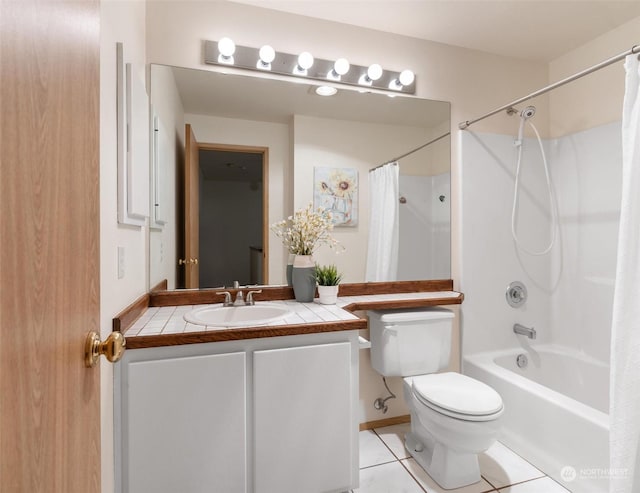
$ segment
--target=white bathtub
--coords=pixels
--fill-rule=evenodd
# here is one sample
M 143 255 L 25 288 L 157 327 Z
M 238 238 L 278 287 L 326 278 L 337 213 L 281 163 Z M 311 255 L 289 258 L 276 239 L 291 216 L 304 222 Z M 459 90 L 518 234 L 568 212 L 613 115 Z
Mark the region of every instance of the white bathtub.
M 574 493 L 592 492 L 603 493 L 608 490 L 609 444 L 608 398 L 609 394 L 609 366 L 563 346 L 543 345 L 526 350 L 521 348 L 471 355 L 463 359 L 463 373 L 491 385 L 501 396 L 504 402 L 503 427 L 499 440 Z M 518 354 L 527 354 L 528 364 L 527 368 L 519 368 L 515 362 Z

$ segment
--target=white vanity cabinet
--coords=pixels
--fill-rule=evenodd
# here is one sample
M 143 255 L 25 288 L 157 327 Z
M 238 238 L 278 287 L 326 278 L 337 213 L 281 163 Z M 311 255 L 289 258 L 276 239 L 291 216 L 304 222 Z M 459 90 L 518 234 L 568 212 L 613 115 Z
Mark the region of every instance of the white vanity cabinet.
M 255 493 L 284 493 L 345 491 L 352 487 L 352 465 L 349 453 L 352 448 L 352 422 L 350 369 L 351 365 L 351 348 L 349 342 L 259 351 L 254 352 L 254 388 L 255 452 L 256 456 L 255 473 Z
M 115 368 L 116 482 L 118 491 L 125 493 L 217 493 L 319 493 L 344 491 L 358 487 L 358 354 L 357 331 L 337 332 L 128 350 Z
M 125 421 L 127 429 L 122 438 L 125 481 L 123 491 L 165 493 L 213 491 L 210 485 L 215 485 L 215 491 L 228 492 L 246 492 L 246 354 L 241 351 L 227 354 L 207 355 L 132 362 L 127 364 L 127 387 L 122 389 L 126 395 Z

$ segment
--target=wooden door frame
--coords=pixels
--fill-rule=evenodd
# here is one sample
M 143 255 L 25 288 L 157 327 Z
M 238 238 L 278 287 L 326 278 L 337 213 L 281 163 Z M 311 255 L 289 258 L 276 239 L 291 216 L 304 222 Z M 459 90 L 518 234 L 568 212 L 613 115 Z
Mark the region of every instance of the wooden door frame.
M 198 261 L 199 256 L 200 206 L 200 194 L 199 190 L 200 184 L 200 173 L 199 160 L 200 146 L 191 123 L 186 123 L 185 128 L 185 152 L 184 175 L 184 243 L 183 247 L 184 253 L 184 261 L 189 263 L 183 263 L 184 271 L 184 286 L 188 289 L 200 289 L 199 272 L 199 264 L 192 261 Z
M 269 250 L 269 183 L 268 179 L 269 175 L 269 148 L 261 146 L 252 146 L 228 144 L 216 143 L 205 143 L 199 142 L 198 145 L 199 150 L 211 151 L 234 152 L 238 152 L 250 154 L 258 154 L 262 155 L 262 182 L 263 186 L 262 199 L 262 211 L 263 215 L 262 222 L 262 246 L 263 250 L 262 255 L 263 259 L 262 266 L 262 284 L 267 285 L 269 282 L 269 258 L 268 254 Z

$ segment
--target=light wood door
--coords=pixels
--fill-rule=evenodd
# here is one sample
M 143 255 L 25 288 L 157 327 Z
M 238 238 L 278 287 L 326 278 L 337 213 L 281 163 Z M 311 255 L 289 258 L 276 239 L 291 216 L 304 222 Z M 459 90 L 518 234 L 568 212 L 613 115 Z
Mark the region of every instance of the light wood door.
M 199 167 L 199 145 L 192 128 L 190 124 L 186 124 L 185 133 L 185 177 L 184 181 L 185 187 L 184 195 L 185 199 L 185 262 L 184 266 L 185 270 L 185 288 L 199 288 L 199 218 L 200 214 L 199 207 L 199 191 L 200 183 L 199 176 L 200 172 Z
M 84 368 L 83 347 L 87 330 L 99 330 L 99 17 L 99 1 L 22 0 L 0 2 L 0 154 L 0 435 L 0 492 L 92 493 L 100 491 L 100 381 L 98 368 Z

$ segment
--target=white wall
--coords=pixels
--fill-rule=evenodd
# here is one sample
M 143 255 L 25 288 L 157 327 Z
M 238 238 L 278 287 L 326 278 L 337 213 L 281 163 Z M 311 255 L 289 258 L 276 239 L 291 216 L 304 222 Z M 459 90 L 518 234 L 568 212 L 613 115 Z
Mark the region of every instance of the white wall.
M 191 114 L 186 114 L 184 120 L 192 125 L 197 140 L 202 143 L 211 143 L 269 147 L 269 169 L 268 184 L 269 210 L 268 215 L 270 225 L 285 217 L 285 205 L 290 201 L 292 186 L 292 167 L 290 155 L 290 146 L 289 125 L 282 124 L 233 119 Z M 286 284 L 286 252 L 277 238 L 272 233 L 269 237 L 269 244 L 262 247 L 268 249 L 269 271 L 268 284 Z
M 550 93 L 550 119 L 551 135 L 556 137 L 573 133 L 620 120 L 624 91 L 624 73 L 623 62 L 618 62 L 612 65 L 555 90 Z M 549 65 L 550 82 L 560 80 L 620 53 L 624 52 L 640 42 L 640 17 L 636 17 L 625 24 L 554 60 Z
M 401 159 L 401 175 L 423 176 L 440 175 L 446 173 L 450 174 L 451 168 L 451 137 L 447 136 Z M 427 129 L 423 137 L 424 141 L 416 144 L 416 147 L 442 136 L 451 130 L 451 126 L 456 122 L 445 122 L 434 127 Z M 400 155 L 404 154 L 412 148 L 407 148 Z
M 101 328 L 101 334 L 104 339 L 111 331 L 112 318 L 147 290 L 146 237 L 146 228 L 139 228 L 119 226 L 117 222 L 117 143 L 116 120 L 116 42 L 124 43 L 124 61 L 132 63 L 135 75 L 145 81 L 145 6 L 143 2 L 127 2 L 103 0 L 101 4 L 100 103 L 100 200 Z M 101 427 L 102 491 L 114 491 L 113 398 L 113 365 L 101 358 Z M 117 247 L 125 247 L 125 275 L 122 280 L 117 278 Z
M 166 222 L 161 229 L 151 228 L 149 235 L 150 286 L 152 287 L 164 279 L 168 280 L 168 289 L 174 289 L 176 285 L 177 233 L 176 200 L 176 183 L 178 170 L 183 169 L 185 129 L 183 105 L 178 92 L 172 69 L 168 67 L 155 65 L 151 67 L 150 86 L 151 102 L 161 124 L 160 139 L 160 161 L 161 189 L 162 205 L 166 215 Z
M 335 227 L 332 234 L 346 249 L 341 253 L 337 253 L 325 246 L 318 248 L 314 254 L 314 259 L 321 264 L 336 264 L 343 274 L 344 282 L 362 282 L 365 278 L 367 248 L 369 232 L 369 199 L 368 173 L 371 168 L 422 144 L 430 138 L 429 131 L 423 128 L 376 124 L 294 115 L 294 205 L 296 209 L 302 208 L 314 200 L 314 167 L 347 168 L 355 168 L 358 174 L 358 201 L 359 217 L 357 227 Z M 424 166 L 425 159 L 417 153 L 399 163 L 402 171 L 406 162 L 416 160 Z

